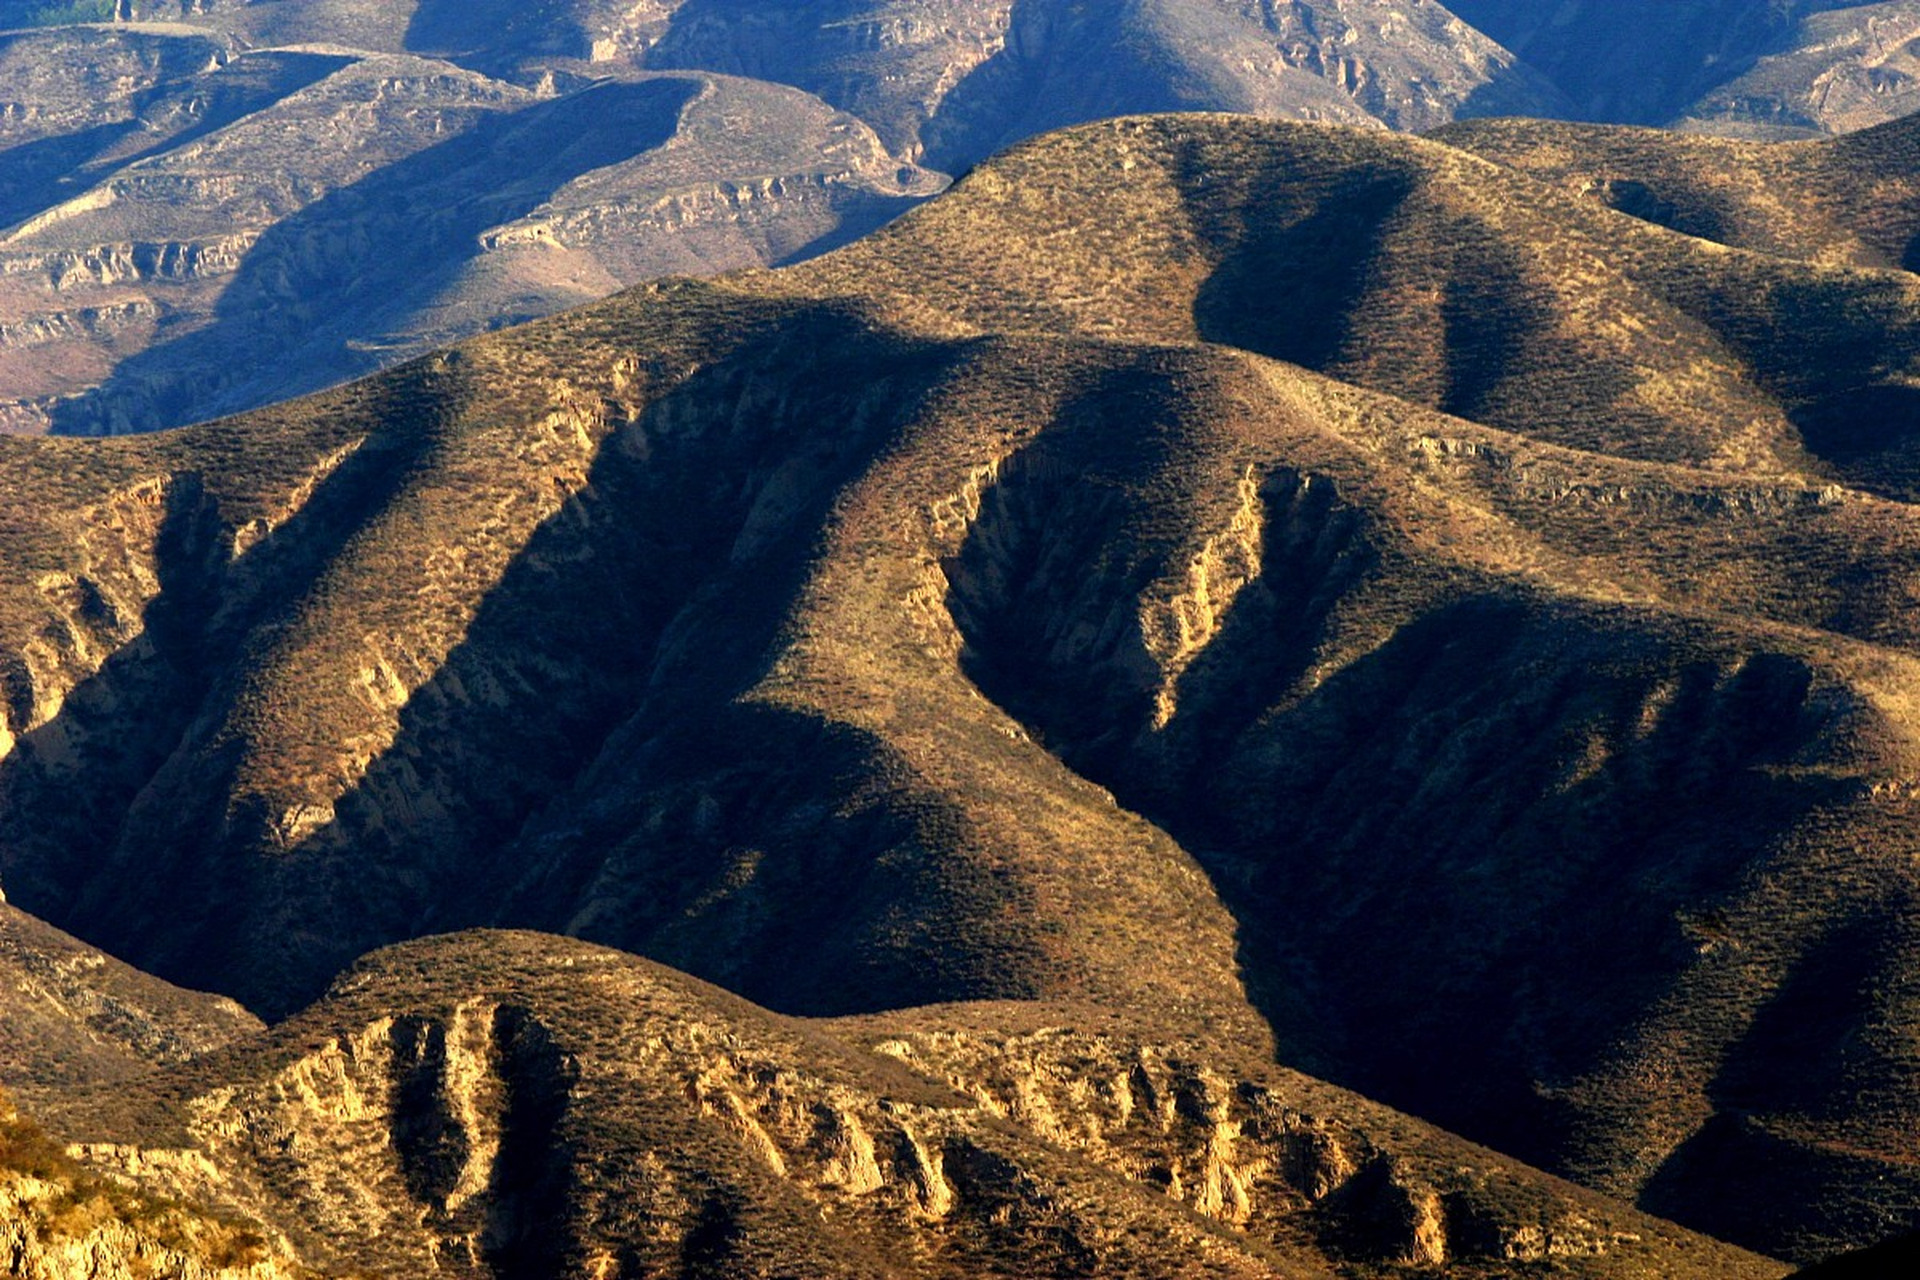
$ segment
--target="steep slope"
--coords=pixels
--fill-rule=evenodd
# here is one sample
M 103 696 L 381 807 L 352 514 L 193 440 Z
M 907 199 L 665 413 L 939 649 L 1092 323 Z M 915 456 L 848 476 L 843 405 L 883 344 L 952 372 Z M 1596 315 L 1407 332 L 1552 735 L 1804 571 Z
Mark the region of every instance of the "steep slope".
M 940 185 L 940 180 L 889 155 L 860 124 L 792 90 L 707 76 L 569 78 L 565 90 L 524 88 L 412 57 L 300 51 L 215 54 L 215 69 L 167 76 L 174 45 L 205 54 L 201 37 L 127 35 L 116 57 L 148 50 L 152 85 L 85 115 L 23 128 L 67 129 L 20 145 L 61 175 L 49 185 L 20 188 L 12 231 L 0 241 L 0 382 L 11 402 L 0 410 L 11 427 L 89 434 L 173 425 L 328 385 L 461 335 L 589 300 L 648 275 L 766 263 L 859 234 Z M 13 39 L 0 71 L 21 101 L 38 102 L 41 68 L 115 65 L 63 30 Z
M 658 0 L 642 4 L 576 0 L 539 7 L 433 0 L 398 6 L 341 0 L 315 5 L 277 2 L 217 11 L 207 25 L 263 44 L 337 40 L 345 28 L 375 47 L 440 56 L 489 74 L 509 77 L 542 59 L 564 58 L 727 73 L 800 87 L 869 122 L 892 149 L 937 167 L 966 167 L 1011 141 L 1044 129 L 1131 111 L 1195 108 L 1241 110 L 1418 128 L 1466 114 L 1535 114 L 1561 105 L 1555 93 L 1502 49 L 1432 0 L 1307 0 L 1282 6 L 1242 0 L 1132 0 L 1098 7 L 1045 0 L 790 0 L 748 4 L 735 0 Z
M 28 1280 L 118 1280 L 163 1275 L 192 1280 L 275 1280 L 305 1274 L 291 1263 L 289 1252 L 257 1227 L 229 1214 L 212 1212 L 134 1190 L 88 1171 L 0 1094 L 0 1243 L 12 1276 Z
M 259 1022 L 230 1000 L 182 991 L 132 969 L 13 908 L 0 903 L 0 1067 L 0 1087 L 31 1101 L 86 1085 L 122 1080 L 161 1064 L 178 1063 L 261 1029 Z
M 1433 140 L 1219 117 L 1166 117 L 1086 127 L 1017 148 L 871 239 L 787 271 L 650 286 L 300 403 L 147 440 L 0 442 L 0 652 L 7 653 L 0 869 L 13 900 L 161 975 L 285 1012 L 367 947 L 430 932 L 491 923 L 569 932 L 648 954 L 787 1013 L 857 1015 L 940 1001 L 1045 1000 L 1123 1012 L 1300 1066 L 1743 1244 L 1806 1259 L 1883 1237 L 1913 1216 L 1913 843 L 1916 445 L 1910 414 L 1920 287 L 1906 273 L 1741 250 L 1679 234 Z
M 1885 0 L 1881 3 L 1801 5 L 1796 26 L 1738 76 L 1715 87 L 1686 108 L 1677 122 L 1683 127 L 1730 133 L 1753 132 L 1763 136 L 1809 132 L 1838 134 L 1886 122 L 1920 110 L 1920 62 L 1914 43 L 1920 39 L 1920 7 L 1909 0 Z
M 716 989 L 630 956 L 535 934 L 470 934 L 418 942 L 372 956 L 343 977 L 326 1000 L 256 1042 L 203 1061 L 141 1093 L 82 1099 L 74 1109 L 88 1162 L 170 1190 L 187 1187 L 280 1228 L 307 1264 L 342 1273 L 399 1275 L 968 1276 L 1370 1276 L 1445 1263 L 1454 1276 L 1500 1275 L 1550 1259 L 1567 1276 L 1777 1277 L 1785 1268 L 1678 1231 L 1327 1087 L 1241 1057 L 1211 1039 L 1147 1030 L 1126 1017 L 1070 1006 L 953 1006 L 852 1023 L 810 1023 L 775 1016 Z
M 1578 119 L 1659 126 L 1677 122 L 1713 132 L 1801 135 L 1845 132 L 1894 119 L 1919 108 L 1911 43 L 1920 32 L 1920 6 L 1909 0 L 1680 0 L 1575 0 L 1550 7 L 1521 0 L 1460 0 L 1450 8 L 1508 48 L 1567 95 Z
M 800 290 L 859 288 L 884 294 L 889 314 L 956 333 L 1009 322 L 1099 336 L 1227 342 L 1428 406 L 1550 441 L 1650 461 L 1672 461 L 1761 475 L 1824 474 L 1897 497 L 1908 492 L 1912 439 L 1905 415 L 1915 358 L 1914 282 L 1902 273 L 1825 267 L 1709 248 L 1439 144 L 1349 131 L 1298 129 L 1270 148 L 1260 125 L 1223 119 L 1188 131 L 1125 123 L 1009 154 L 968 186 L 977 198 L 944 201 L 847 253 L 784 277 Z M 1076 182 L 1114 171 L 1129 177 L 1112 202 L 1095 211 L 1078 199 Z M 1850 429 L 1854 408 L 1872 405 L 1889 429 L 1865 434 Z

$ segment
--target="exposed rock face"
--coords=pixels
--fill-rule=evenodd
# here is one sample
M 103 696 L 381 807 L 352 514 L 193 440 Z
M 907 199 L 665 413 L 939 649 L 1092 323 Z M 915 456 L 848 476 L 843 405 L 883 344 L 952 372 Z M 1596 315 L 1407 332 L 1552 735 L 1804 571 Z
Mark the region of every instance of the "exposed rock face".
M 1515 67 L 1510 55 L 1430 0 L 1347 0 L 1275 5 L 1222 0 L 1161 0 L 1092 6 L 1043 1 L 928 5 L 922 0 L 853 0 L 828 6 L 685 3 L 643 58 L 648 65 L 712 67 L 803 86 L 874 122 L 888 142 L 946 169 L 969 166 L 1000 147 L 1043 129 L 1126 112 L 1179 109 L 1221 109 L 1357 123 L 1375 119 L 1397 128 L 1425 128 L 1463 114 L 1536 114 L 1559 105 L 1543 81 Z
M 1781 1267 L 1675 1230 L 1306 1079 L 1242 1060 L 1201 1038 L 1158 1039 L 1125 1017 L 1077 1006 L 962 1006 L 834 1025 L 782 1019 L 652 963 L 566 940 L 525 934 L 471 934 L 419 942 L 371 957 L 342 978 L 325 1001 L 270 1034 L 175 1073 L 150 1102 L 80 1101 L 71 1120 L 88 1163 L 141 1186 L 223 1203 L 299 1242 L 300 1261 L 328 1272 L 468 1276 L 635 1274 L 959 1277 L 988 1275 L 1303 1276 L 1367 1273 L 1379 1265 L 1448 1263 L 1458 1275 L 1503 1275 L 1515 1262 L 1554 1258 L 1573 1275 L 1777 1276 Z
M 1450 8 L 1507 47 L 1566 94 L 1578 119 L 1637 124 L 1682 123 L 1713 132 L 1774 134 L 1838 133 L 1890 121 L 1919 107 L 1911 44 L 1920 31 L 1920 6 L 1906 0 L 1863 3 L 1858 0 L 1580 0 L 1552 6 L 1517 0 L 1460 0 Z
M 1888 0 L 1875 4 L 1820 4 L 1800 6 L 1801 19 L 1788 35 L 1761 50 L 1750 68 L 1702 95 L 1686 109 L 1679 122 L 1684 127 L 1731 133 L 1750 131 L 1763 136 L 1794 132 L 1842 133 L 1884 123 L 1920 110 L 1920 61 L 1915 54 L 1915 41 L 1920 38 L 1920 6 L 1905 0 Z

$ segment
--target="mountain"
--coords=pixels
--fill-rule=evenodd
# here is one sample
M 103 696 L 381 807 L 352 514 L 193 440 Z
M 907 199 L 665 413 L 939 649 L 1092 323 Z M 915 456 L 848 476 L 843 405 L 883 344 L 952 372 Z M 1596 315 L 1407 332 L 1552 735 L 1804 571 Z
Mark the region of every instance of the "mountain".
M 1808 263 L 1905 271 L 1920 263 L 1914 232 L 1920 221 L 1920 119 L 1908 118 L 1819 145 L 1740 143 L 1683 137 L 1657 131 L 1525 121 L 1472 122 L 1436 132 L 1435 137 L 1630 216 L 1714 243 Z
M 65 1280 L 69 1277 L 166 1274 L 201 1279 L 248 1276 L 258 1280 L 294 1275 L 288 1254 L 245 1218 L 132 1186 L 85 1166 L 14 1104 L 17 1096 L 37 1110 L 60 1105 L 77 1093 L 96 1088 L 118 1090 L 159 1068 L 174 1068 L 218 1047 L 262 1033 L 262 1024 L 231 1001 L 181 990 L 142 974 L 0 901 L 0 1123 L 0 1246 L 12 1275 L 34 1280 Z
M 1274 5 L 1222 0 L 1135 0 L 1099 6 L 1041 2 L 947 6 L 978 25 L 961 25 L 913 0 L 843 0 L 827 5 L 749 5 L 730 0 L 691 0 L 676 7 L 671 24 L 640 54 L 647 66 L 705 66 L 799 85 L 873 122 L 884 138 L 938 167 L 957 170 L 1018 139 L 1054 127 L 1133 111 L 1212 109 L 1358 123 L 1376 119 L 1401 130 L 1428 127 L 1464 114 L 1525 114 L 1554 109 L 1558 100 L 1542 80 L 1517 67 L 1509 54 L 1429 0 L 1351 0 Z
M 473 333 L 580 304 L 644 279 L 784 262 L 858 238 L 1005 143 L 1049 127 L 1132 110 L 1202 108 L 1423 128 L 1468 112 L 1552 110 L 1552 91 L 1432 2 L 1242 6 L 1207 0 L 1115 6 L 891 3 L 570 5 L 374 4 L 363 0 L 269 0 L 265 3 L 103 6 L 136 23 L 49 25 L 0 35 L 0 347 L 0 429 L 98 435 L 182 425 L 328 386 Z M 35 8 L 47 20 L 96 15 Z
M 1417 1263 L 1472 1277 L 1557 1257 L 1578 1276 L 1772 1277 L 1783 1268 L 1612 1203 L 1292 1071 L 1215 1026 L 1063 1003 L 965 1004 L 835 1021 L 782 1018 L 659 965 L 558 936 L 473 932 L 394 947 L 358 963 L 312 1008 L 268 1031 L 226 1002 L 167 987 L 8 907 L 0 907 L 8 1002 L 0 1074 L 29 1088 L 58 1141 L 0 1096 L 0 1236 L 13 1274 L 43 1280 L 84 1276 L 551 1275 L 615 1272 L 692 1275 L 1222 1275 L 1375 1276 Z
M 1008 144 L 1057 126 L 1137 111 L 1216 110 L 1421 131 L 1473 116 L 1577 117 L 1767 135 L 1838 132 L 1883 122 L 1919 106 L 1905 49 L 1920 29 L 1916 0 L 1865 5 L 1733 2 L 1536 5 L 1470 0 L 1446 8 L 1429 0 L 1135 0 L 1094 6 L 1055 0 L 834 0 L 830 3 L 572 0 L 542 5 L 344 0 L 85 0 L 67 5 L 28 0 L 1 11 L 0 72 L 0 430 L 98 435 L 184 425 L 333 385 L 471 334 L 574 306 L 646 279 L 791 262 L 858 238 Z
M 462 335 L 594 299 L 638 278 L 764 263 L 861 234 L 945 181 L 890 154 L 860 122 L 794 90 L 715 75 L 548 71 L 528 88 L 408 54 L 362 54 L 327 45 L 248 51 L 228 36 L 59 28 L 0 42 L 0 96 L 25 103 L 3 162 L 39 180 L 8 187 L 0 247 L 0 363 L 10 427 L 92 434 L 176 424 L 326 386 Z
M 1788 255 L 1706 239 L 1624 213 L 1530 155 L 1529 126 L 1462 126 L 1461 146 L 1374 130 L 1173 115 L 1089 126 L 1021 144 L 867 240 L 783 271 L 656 283 L 303 400 L 185 431 L 101 441 L 0 439 L 1 874 L 14 903 L 166 980 L 224 993 L 273 1018 L 310 1004 L 334 1040 L 407 1005 L 399 977 L 338 1023 L 336 972 L 378 945 L 482 925 L 567 933 L 648 956 L 788 1016 L 891 1019 L 922 1005 L 1025 1002 L 1132 1020 L 1134 1044 L 1205 1043 L 1224 1080 L 1271 1058 L 1719 1238 L 1807 1261 L 1911 1225 L 1915 1109 L 1912 854 L 1915 432 L 1920 284 L 1872 256 L 1920 234 L 1898 131 L 1803 148 L 1759 170 L 1752 145 L 1674 137 L 1666 166 L 1740 210 L 1771 198 L 1855 248 Z M 263 1222 L 313 1219 L 231 1188 L 200 1188 Z M 1626 131 L 1585 150 L 1626 160 L 1658 152 L 1658 136 Z M 408 973 L 488 971 L 403 950 Z M 254 1070 L 241 1063 L 190 1085 L 208 1098 Z
M 84 1167 L 61 1145 L 0 1095 L 0 1247 L 6 1250 L 10 1275 L 27 1280 L 75 1280 L 79 1277 L 172 1275 L 195 1280 L 278 1280 L 300 1274 L 284 1249 L 276 1250 L 266 1235 L 234 1217 L 134 1190 Z
M 1146 1029 L 1125 1014 L 1069 1005 L 962 1005 L 833 1023 L 783 1018 L 637 957 L 536 934 L 460 934 L 379 952 L 342 977 L 324 1001 L 274 1030 L 138 1089 L 81 1099 L 70 1125 L 90 1163 L 145 1185 L 192 1191 L 322 1274 L 808 1276 L 1372 1276 L 1446 1262 L 1454 1275 L 1496 1275 L 1553 1257 L 1572 1275 L 1778 1276 L 1783 1268 L 1659 1223 L 1312 1081 L 1242 1057 L 1204 1033 Z
M 1459 0 L 1451 9 L 1510 50 L 1567 96 L 1576 119 L 1650 125 L 1677 124 L 1714 133 L 1755 133 L 1765 136 L 1841 133 L 1891 120 L 1920 109 L 1920 71 L 1910 47 L 1920 32 L 1920 4 L 1902 0 L 1576 0 L 1551 6 L 1517 0 Z

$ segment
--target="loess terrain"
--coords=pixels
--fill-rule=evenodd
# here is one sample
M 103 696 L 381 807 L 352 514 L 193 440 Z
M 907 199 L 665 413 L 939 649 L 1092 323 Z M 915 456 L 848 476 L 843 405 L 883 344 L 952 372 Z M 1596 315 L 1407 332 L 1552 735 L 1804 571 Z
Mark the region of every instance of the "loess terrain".
M 1920 1226 L 1914 807 L 1920 792 L 1920 280 L 1902 268 L 1920 228 L 1920 123 L 1787 148 L 1570 125 L 1459 124 L 1430 140 L 1363 128 L 1192 115 L 1125 118 L 1026 141 L 860 243 L 784 270 L 657 282 L 295 402 L 176 432 L 112 440 L 0 439 L 0 868 L 11 903 L 164 980 L 224 994 L 271 1020 L 109 970 L 66 1005 L 111 997 L 130 1011 L 73 1049 L 48 1031 L 2 1064 L 95 1177 L 245 1224 L 262 1266 L 445 1275 L 1369 1275 L 1387 1273 L 1766 1276 Z M 146 1019 L 198 1057 L 133 1080 L 118 1064 Z M 35 955 L 88 949 L 9 915 Z

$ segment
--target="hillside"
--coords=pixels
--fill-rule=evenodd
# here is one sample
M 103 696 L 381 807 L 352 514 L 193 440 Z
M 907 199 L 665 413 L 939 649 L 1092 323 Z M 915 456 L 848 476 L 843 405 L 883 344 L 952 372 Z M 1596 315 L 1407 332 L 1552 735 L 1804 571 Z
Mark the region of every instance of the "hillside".
M 1920 109 L 1920 70 L 1911 47 L 1920 30 L 1920 6 L 1909 0 L 1579 0 L 1549 6 L 1524 0 L 1458 0 L 1451 9 L 1517 54 L 1523 64 L 1553 84 L 1571 104 L 1570 118 L 1626 124 L 1674 125 L 1716 133 L 1797 136 L 1843 133 L 1892 120 Z
M 132 0 L 58 5 L 32 0 L 0 12 L 0 431 L 108 434 L 188 424 L 336 384 L 474 333 L 554 312 L 647 279 L 796 261 L 858 238 L 1005 146 L 1048 129 L 1135 111 L 1213 110 L 1421 131 L 1469 118 L 1522 115 L 1619 121 L 1773 137 L 1842 132 L 1888 121 L 1920 105 L 1907 49 L 1920 30 L 1915 0 L 1868 4 L 1690 3 L 1524 4 L 1419 0 L 1137 0 L 1092 6 L 1059 0 L 658 1 L 567 0 L 538 6 L 374 0 Z
M 1277 1059 L 1723 1239 L 1802 1261 L 1881 1239 L 1912 1219 L 1915 1076 L 1912 865 L 1917 454 L 1908 429 L 1920 302 L 1912 276 L 1833 253 L 1810 261 L 1687 236 L 1452 145 L 1382 132 L 1182 115 L 1088 126 L 1019 146 L 868 240 L 784 271 L 654 284 L 304 400 L 182 432 L 113 441 L 0 440 L 1 873 L 12 901 L 159 976 L 287 1014 L 370 947 L 480 924 L 563 932 L 648 955 L 784 1014 L 847 1018 L 945 1002 L 1041 1001 L 1138 1019 L 1156 1043 L 1199 1035 L 1235 1060 Z M 1686 169 L 1750 183 L 1749 147 L 1675 140 Z M 1797 152 L 1839 171 L 1874 138 Z M 1866 246 L 1897 220 L 1831 221 Z
M 1011 1277 L 1036 1275 L 1374 1277 L 1445 1265 L 1452 1276 L 1499 1276 L 1549 1262 L 1570 1276 L 1774 1277 L 1785 1268 L 1677 1230 L 1200 1036 L 1077 1005 L 959 1005 L 838 1023 L 787 1019 L 637 957 L 532 934 L 463 934 L 396 947 L 356 965 L 321 1003 L 268 1034 L 193 1065 L 148 1089 L 83 1099 L 69 1127 L 91 1165 L 226 1205 L 227 1215 L 269 1224 L 306 1265 L 330 1274 Z
M 741 6 L 704 0 L 634 6 L 587 1 L 538 7 L 345 0 L 272 1 L 33 8 L 36 24 L 0 40 L 0 430 L 96 435 L 183 425 L 325 387 L 468 335 L 576 305 L 645 279 L 786 262 L 858 238 L 1004 144 L 1047 128 L 1129 111 L 1201 108 L 1418 128 L 1470 113 L 1550 111 L 1551 91 L 1431 0 L 1261 7 L 1206 0 L 1112 6 L 899 0 Z M 115 13 L 141 20 L 112 26 L 57 23 Z
M 260 1030 L 261 1024 L 232 1001 L 179 990 L 116 961 L 12 907 L 0 905 L 0 1088 L 33 1104 L 78 1088 L 119 1082 L 163 1064 L 177 1064 Z
M 82 1278 L 167 1275 L 189 1280 L 286 1280 L 306 1274 L 291 1259 L 289 1251 L 247 1220 L 139 1191 L 90 1171 L 0 1094 L 0 1249 L 5 1249 L 10 1275 L 25 1280 L 78 1280 Z

